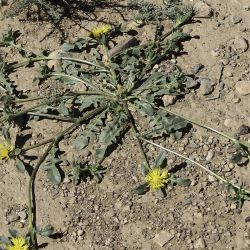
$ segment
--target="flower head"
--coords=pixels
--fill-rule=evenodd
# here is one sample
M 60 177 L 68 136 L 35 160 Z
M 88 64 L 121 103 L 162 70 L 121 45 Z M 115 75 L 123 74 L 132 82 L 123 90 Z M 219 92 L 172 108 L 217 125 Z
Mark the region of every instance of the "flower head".
M 10 153 L 14 150 L 14 146 L 9 144 L 7 141 L 5 141 L 1 144 L 0 145 L 0 160 L 4 160 L 2 159 L 8 160 L 9 158 Z
M 165 171 L 161 171 L 160 167 L 156 167 L 149 171 L 149 172 L 146 176 L 146 180 L 150 188 L 156 190 L 162 188 L 168 181 L 169 176 L 167 172 Z
M 28 250 L 29 248 L 27 244 L 25 239 L 21 237 L 17 236 L 18 237 L 15 237 L 11 239 L 12 245 L 7 246 L 7 250 Z
M 111 30 L 111 27 L 108 25 L 102 25 L 102 26 L 95 28 L 90 32 L 90 35 L 94 37 L 94 38 L 98 38 L 102 36 L 104 34 Z

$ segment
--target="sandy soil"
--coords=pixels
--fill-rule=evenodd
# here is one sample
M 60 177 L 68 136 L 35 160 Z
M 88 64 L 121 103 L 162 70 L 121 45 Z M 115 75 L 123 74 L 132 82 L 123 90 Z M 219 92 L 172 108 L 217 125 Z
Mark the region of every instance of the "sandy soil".
M 143 178 L 138 167 L 140 160 L 139 153 L 135 146 L 135 141 L 129 131 L 122 144 L 104 163 L 108 170 L 102 182 L 98 184 L 94 179 L 88 179 L 76 187 L 67 177 L 59 186 L 50 184 L 43 171 L 39 172 L 36 182 L 37 211 L 37 224 L 43 226 L 51 223 L 60 234 L 58 239 L 39 238 L 39 243 L 49 243 L 44 249 L 86 250 L 133 249 L 153 250 L 168 249 L 250 249 L 250 223 L 246 219 L 250 214 L 250 203 L 246 202 L 241 212 L 237 212 L 235 205 L 227 197 L 227 192 L 223 185 L 196 167 L 189 164 L 184 165 L 181 159 L 168 155 L 169 169 L 180 168 L 178 175 L 189 178 L 193 181 L 189 188 L 179 187 L 167 187 L 167 199 L 159 200 L 152 192 L 141 197 L 131 192 Z M 210 7 L 214 14 L 211 18 L 195 18 L 195 22 L 186 26 L 184 30 L 190 33 L 194 38 L 184 43 L 183 54 L 175 59 L 186 72 L 199 63 L 205 66 L 195 77 L 207 77 L 215 83 L 213 92 L 208 96 L 204 96 L 199 88 L 194 89 L 182 99 L 177 100 L 175 104 L 168 107 L 172 110 L 210 126 L 233 135 L 242 124 L 250 126 L 250 94 L 239 93 L 236 88 L 237 83 L 242 80 L 250 82 L 250 49 L 244 51 L 243 45 L 238 42 L 241 36 L 250 43 L 250 4 L 248 0 L 205 0 L 199 16 Z M 228 141 L 203 129 L 194 126 L 190 132 L 177 142 L 169 138 L 159 141 L 163 146 L 167 146 L 190 157 L 206 165 L 228 179 L 243 182 L 250 187 L 249 166 L 241 167 L 230 163 L 230 157 L 236 148 Z M 36 53 L 46 49 L 52 51 L 59 48 L 62 40 L 74 40 L 84 34 L 95 25 L 94 15 L 88 14 L 89 20 L 70 20 L 66 18 L 56 28 L 48 21 L 25 21 L 19 17 L 9 18 L 0 22 L 0 35 L 9 26 L 14 30 L 20 30 L 21 34 L 19 41 L 27 49 Z M 28 175 L 17 173 L 13 160 L 6 163 L 1 163 L 0 174 L 0 192 L 1 196 L 0 213 L 0 234 L 6 234 L 7 230 L 14 227 L 23 233 L 26 220 L 15 215 L 26 209 L 27 201 L 27 191 Z M 13 132 L 24 135 L 33 134 L 28 143 L 59 131 L 67 124 L 50 121 L 43 120 L 38 123 L 30 120 L 26 129 L 12 128 Z M 47 87 L 43 90 L 31 83 L 36 73 L 33 69 L 23 69 L 11 76 L 19 88 L 34 91 L 48 91 Z M 91 148 L 84 152 L 74 152 L 69 139 L 60 145 L 64 152 L 62 156 L 64 168 L 68 169 L 67 160 L 77 153 L 84 160 L 91 156 Z M 104 9 L 96 11 L 97 16 L 111 22 L 124 22 L 123 17 L 117 10 Z M 225 65 L 222 77 L 224 85 L 219 99 L 205 100 L 217 95 L 221 62 Z M 154 239 L 155 235 L 165 230 L 166 243 L 162 248 Z M 142 40 L 150 33 L 150 25 L 139 30 L 138 38 Z M 148 146 L 150 158 L 156 155 L 158 150 Z M 205 160 L 210 150 L 214 155 L 210 163 Z M 17 58 L 15 51 L 9 51 L 7 58 Z M 191 4 L 201 3 L 200 0 L 184 1 Z M 30 154 L 38 156 L 42 153 L 35 150 Z M 250 141 L 249 134 L 241 138 Z M 7 7 L 0 9 L 0 15 Z M 236 23 L 237 17 L 241 17 L 240 21 Z M 1 54 L 7 52 L 0 49 Z

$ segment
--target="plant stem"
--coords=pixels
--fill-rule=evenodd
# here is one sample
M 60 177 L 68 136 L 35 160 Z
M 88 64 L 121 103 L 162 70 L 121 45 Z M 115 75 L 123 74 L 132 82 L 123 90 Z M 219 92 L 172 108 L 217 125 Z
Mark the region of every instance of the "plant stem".
M 105 70 L 108 72 L 105 68 L 104 66 L 98 65 L 93 63 L 86 60 L 83 60 L 74 58 L 62 57 L 58 58 L 54 57 L 36 57 L 34 58 L 30 58 L 19 63 L 12 65 L 14 64 L 9 64 L 8 67 L 10 69 L 16 69 L 27 65 L 31 63 L 42 61 L 57 60 L 63 60 L 75 62 L 92 66 Z
M 32 248 L 37 249 L 36 234 L 36 227 L 34 218 L 35 216 L 35 208 L 34 204 L 35 198 L 35 194 L 34 189 L 35 185 L 35 178 L 39 168 L 46 158 L 50 151 L 53 146 L 53 145 L 58 144 L 58 143 L 62 138 L 66 134 L 79 125 L 84 121 L 90 118 L 94 115 L 106 109 L 105 105 L 94 110 L 89 112 L 85 115 L 84 116 L 79 118 L 76 122 L 61 132 L 54 137 L 45 141 L 42 143 L 40 143 L 39 146 L 43 145 L 46 143 L 50 142 L 50 144 L 35 166 L 33 171 L 32 172 L 29 182 L 28 191 L 28 202 L 29 206 L 28 211 L 28 226 L 29 234 L 31 238 L 31 244 Z M 34 146 L 38 146 L 38 145 L 34 145 L 33 148 L 35 148 Z M 26 150 L 27 152 L 27 147 Z
M 246 142 L 239 140 L 236 139 L 229 135 L 215 129 L 205 125 L 201 123 L 186 117 L 177 113 L 161 107 L 158 108 L 154 105 L 157 109 L 160 109 L 169 113 L 175 115 L 184 119 L 194 124 L 209 130 L 214 132 L 215 133 L 219 134 L 219 135 L 224 137 L 230 140 L 236 144 L 240 144 L 248 148 L 250 148 L 250 144 Z
M 44 102 L 38 104 L 29 108 L 23 110 L 15 114 L 12 114 L 8 117 L 11 119 L 13 119 L 22 115 L 26 114 L 31 111 L 37 108 L 45 105 L 49 105 L 55 102 L 60 100 L 63 97 L 62 96 L 56 97 L 51 99 L 53 100 L 47 100 Z M 0 122 L 3 122 L 6 118 L 7 117 L 2 117 L 0 120 Z
M 54 140 L 54 137 L 52 137 L 34 145 L 26 147 L 22 149 L 22 152 L 26 152 L 32 149 L 42 146 L 51 142 Z M 88 119 L 94 115 L 104 110 L 105 109 L 107 108 L 105 107 L 101 107 L 99 108 L 98 108 L 93 111 L 91 111 L 86 114 L 81 118 L 80 118 L 76 121 L 75 122 L 72 126 L 74 126 L 79 119 L 84 120 Z M 70 130 L 71 127 L 67 128 Z M 65 134 L 65 131 L 64 132 Z
M 34 182 L 35 184 L 35 178 L 37 173 L 40 166 L 46 158 L 51 149 L 53 145 L 53 142 L 51 142 L 47 149 L 38 162 L 34 168 L 30 177 L 28 189 L 28 205 L 29 203 L 28 210 L 28 230 L 31 242 L 31 246 L 33 249 L 37 249 L 37 243 L 36 234 L 35 229 L 36 231 L 36 227 L 34 224 L 35 208 L 34 204 L 35 194 L 35 187 Z
M 219 180 L 226 184 L 229 184 L 236 188 L 240 190 L 240 188 L 239 186 L 227 181 L 227 180 L 218 175 L 206 167 L 195 161 L 176 152 L 172 150 L 166 148 L 162 146 L 148 140 L 141 137 L 140 138 L 141 140 L 147 143 L 155 146 L 156 147 L 160 148 L 164 150 L 180 157 L 198 166 L 207 172 L 211 175 L 212 175 Z M 244 191 L 248 194 L 250 194 L 250 191 Z
M 29 115 L 42 117 L 50 119 L 53 119 L 66 122 L 74 122 L 78 119 L 75 118 L 65 117 L 57 115 L 45 114 L 41 113 L 29 112 L 27 114 Z
M 134 123 L 134 121 L 133 117 L 128 108 L 128 106 L 126 102 L 123 102 L 123 105 L 126 113 L 129 119 L 129 121 L 132 127 L 133 132 L 135 137 L 140 150 L 142 156 L 144 160 L 146 165 L 145 165 L 149 171 L 150 170 L 151 170 L 149 163 L 147 159 L 147 157 L 142 145 L 141 141 L 140 140 L 140 136 L 138 131 Z
M 67 77 L 79 82 L 80 82 L 88 86 L 89 87 L 96 89 L 98 91 L 100 91 L 100 90 L 98 87 L 87 81 L 85 81 L 82 79 L 81 78 L 70 75 L 59 73 L 52 73 L 48 76 L 66 77 Z M 103 92 L 103 96 L 104 95 L 111 97 L 113 97 L 116 95 L 114 94 L 109 92 L 101 88 L 101 91 Z
M 165 111 L 166 112 L 182 118 L 193 124 L 197 125 L 203 128 L 211 131 L 217 134 L 230 140 L 237 145 L 239 145 L 239 144 L 247 148 L 250 148 L 250 144 L 244 141 L 240 140 L 238 140 L 229 135 L 215 129 L 205 125 L 192 119 L 186 117 L 180 114 L 175 112 L 168 109 L 166 109 L 162 107 L 158 107 L 154 104 L 150 102 L 145 99 L 137 97 L 138 99 L 143 101 L 151 105 L 156 109 Z

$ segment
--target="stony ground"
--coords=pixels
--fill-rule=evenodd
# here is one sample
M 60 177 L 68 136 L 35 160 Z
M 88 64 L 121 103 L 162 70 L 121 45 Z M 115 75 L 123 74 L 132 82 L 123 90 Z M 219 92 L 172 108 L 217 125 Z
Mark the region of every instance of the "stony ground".
M 139 154 L 132 136 L 129 132 L 120 146 L 104 163 L 107 171 L 102 182 L 98 184 L 95 179 L 88 178 L 76 187 L 67 176 L 59 186 L 55 186 L 48 182 L 42 171 L 38 174 L 36 191 L 37 195 L 38 225 L 52 224 L 59 233 L 57 239 L 40 238 L 39 242 L 48 244 L 45 249 L 95 250 L 112 249 L 157 249 L 250 249 L 250 203 L 246 202 L 241 211 L 237 210 L 235 204 L 229 199 L 226 188 L 212 176 L 208 175 L 199 168 L 172 155 L 168 155 L 168 171 L 176 172 L 179 176 L 191 178 L 192 182 L 190 187 L 167 186 L 167 199 L 160 200 L 152 192 L 140 197 L 132 191 L 143 179 L 138 166 L 140 162 Z M 195 22 L 186 26 L 184 30 L 193 36 L 192 40 L 184 43 L 183 55 L 171 60 L 172 65 L 178 63 L 186 72 L 197 71 L 195 79 L 189 77 L 190 93 L 180 100 L 166 100 L 168 108 L 232 135 L 236 134 L 241 125 L 250 126 L 250 51 L 249 47 L 250 37 L 250 4 L 248 0 L 205 0 L 184 1 L 196 5 L 198 17 L 207 16 L 212 10 L 213 16 L 209 18 L 195 18 Z M 240 167 L 230 162 L 230 156 L 237 150 L 230 142 L 194 125 L 191 130 L 179 142 L 169 138 L 158 140 L 161 145 L 170 148 L 203 164 L 235 183 L 245 182 L 248 188 L 250 183 L 248 172 L 250 166 Z M 85 20 L 75 22 L 65 19 L 60 25 L 60 30 L 55 30 L 50 22 L 22 21 L 20 17 L 0 21 L 0 33 L 4 31 L 8 25 L 14 29 L 19 29 L 21 33 L 20 42 L 30 50 L 37 52 L 42 49 L 54 50 L 59 48 L 60 43 L 64 36 L 73 40 L 87 32 L 85 27 L 92 28 L 95 23 Z M 27 176 L 16 172 L 13 161 L 1 164 L 0 175 L 0 192 L 2 200 L 0 207 L 0 234 L 6 234 L 7 230 L 14 227 L 22 231 L 27 221 L 26 206 L 27 202 L 26 197 Z M 31 121 L 26 129 L 22 131 L 22 135 L 32 134 L 31 143 L 59 130 L 66 124 L 52 123 L 48 127 L 46 119 L 37 123 Z M 33 75 L 29 68 L 11 77 L 26 90 L 39 91 L 31 84 Z M 63 166 L 67 171 L 69 158 L 74 153 L 69 139 L 61 145 L 65 152 Z M 115 20 L 122 21 L 121 15 L 116 10 L 109 15 L 109 8 L 95 13 L 111 21 Z M 79 159 L 91 159 L 94 145 L 87 150 L 79 153 Z M 146 27 L 139 32 L 138 38 L 142 40 L 150 34 L 150 27 Z M 159 153 L 158 149 L 146 145 L 150 159 Z M 240 138 L 250 142 L 250 136 L 246 134 Z M 218 83 L 223 64 L 222 84 Z M 159 65 L 159 70 L 164 70 L 164 65 Z M 41 153 L 33 150 L 33 156 Z M 198 65 L 204 65 L 198 71 Z M 12 128 L 19 134 L 18 128 Z M 212 99 L 219 93 L 219 98 Z M 30 128 L 35 124 L 35 129 Z

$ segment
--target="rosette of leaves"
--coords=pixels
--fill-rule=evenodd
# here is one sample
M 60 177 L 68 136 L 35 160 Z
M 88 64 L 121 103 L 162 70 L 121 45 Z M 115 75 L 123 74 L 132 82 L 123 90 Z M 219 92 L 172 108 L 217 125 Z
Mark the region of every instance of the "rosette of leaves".
M 182 119 L 158 110 L 154 107 L 161 101 L 162 96 L 167 94 L 174 95 L 179 95 L 185 92 L 183 83 L 185 78 L 178 68 L 169 75 L 152 70 L 154 65 L 171 54 L 174 51 L 178 51 L 181 41 L 187 38 L 187 35 L 178 30 L 172 34 L 169 38 L 160 42 L 156 41 L 146 45 L 134 47 L 113 57 L 109 63 L 102 62 L 103 56 L 96 49 L 91 56 L 95 58 L 94 63 L 100 67 L 100 71 L 93 67 L 82 69 L 78 63 L 65 61 L 62 67 L 63 71 L 59 73 L 52 72 L 50 76 L 63 82 L 69 85 L 80 82 L 87 88 L 86 95 L 77 96 L 71 101 L 75 108 L 77 106 L 80 113 L 105 105 L 106 109 L 87 122 L 85 128 L 77 137 L 75 143 L 76 149 L 83 149 L 92 141 L 97 140 L 100 146 L 96 151 L 97 159 L 102 160 L 114 147 L 130 126 L 131 120 L 125 107 L 127 104 L 132 116 L 137 114 L 131 110 L 135 109 L 148 119 L 149 125 L 151 129 L 146 134 L 147 137 L 152 137 L 164 134 L 173 134 L 177 139 L 182 136 L 182 130 L 187 126 L 187 122 Z M 87 49 L 89 40 L 83 40 L 86 44 L 80 46 Z M 75 48 L 72 43 L 71 48 Z M 79 40 L 77 42 L 78 46 Z
M 176 116 L 169 114 L 158 109 L 164 95 L 178 95 L 185 94 L 184 83 L 185 79 L 178 67 L 170 74 L 155 71 L 154 66 L 163 60 L 169 58 L 171 54 L 180 51 L 182 41 L 190 37 L 177 27 L 167 38 L 158 39 L 156 35 L 155 40 L 143 45 L 139 45 L 123 51 L 110 58 L 102 52 L 108 50 L 106 46 L 108 39 L 112 39 L 112 34 L 115 29 L 97 39 L 89 37 L 79 39 L 74 43 L 66 43 L 61 48 L 71 53 L 76 52 L 81 54 L 84 59 L 65 57 L 57 58 L 62 62 L 59 69 L 50 68 L 44 63 L 40 71 L 41 75 L 37 80 L 41 84 L 43 80 L 51 78 L 65 84 L 65 91 L 52 96 L 48 96 L 46 102 L 36 105 L 34 109 L 28 109 L 33 115 L 40 114 L 55 115 L 74 122 L 89 112 L 97 110 L 95 114 L 87 118 L 84 122 L 84 129 L 80 129 L 74 143 L 76 149 L 81 150 L 94 142 L 96 146 L 96 160 L 99 165 L 116 147 L 131 126 L 136 126 L 134 117 L 140 114 L 147 119 L 149 128 L 143 128 L 143 135 L 148 138 L 165 135 L 173 135 L 176 139 L 180 138 L 187 125 L 185 120 Z M 54 145 L 51 151 L 50 158 L 45 169 L 50 180 L 58 184 L 61 180 L 60 173 L 57 169 L 60 162 L 57 152 L 57 145 Z M 77 83 L 82 84 L 83 91 L 71 91 L 72 85 Z M 31 63 L 39 60 L 39 56 L 28 58 L 27 62 Z M 15 114 L 11 114 L 10 117 L 15 118 Z M 18 112 L 22 114 L 22 108 Z M 22 65 L 27 66 L 27 63 Z

